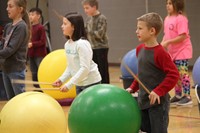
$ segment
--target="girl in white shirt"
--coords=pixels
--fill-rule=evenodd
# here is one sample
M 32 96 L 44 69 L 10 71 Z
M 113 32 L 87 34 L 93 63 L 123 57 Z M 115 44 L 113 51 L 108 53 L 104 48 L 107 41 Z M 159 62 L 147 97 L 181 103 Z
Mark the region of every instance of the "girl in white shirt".
M 86 35 L 84 27 L 84 21 L 81 15 L 77 14 L 79 13 L 71 12 L 73 13 L 69 13 L 63 17 L 63 23 L 61 27 L 63 32 L 63 36 L 64 34 L 68 40 L 65 44 L 65 50 L 68 64 L 66 69 L 62 75 L 53 83 L 53 86 L 57 87 L 61 86 L 60 91 L 64 92 L 69 90 L 72 86 L 72 85 L 76 85 L 76 93 L 78 94 L 83 90 L 92 85 L 93 85 L 97 84 L 101 82 L 101 78 L 100 74 L 98 70 L 97 64 L 94 63 L 92 59 L 93 54 L 92 51 L 90 43 L 86 39 Z M 68 82 L 62 86 L 61 85 L 67 80 L 68 80 Z

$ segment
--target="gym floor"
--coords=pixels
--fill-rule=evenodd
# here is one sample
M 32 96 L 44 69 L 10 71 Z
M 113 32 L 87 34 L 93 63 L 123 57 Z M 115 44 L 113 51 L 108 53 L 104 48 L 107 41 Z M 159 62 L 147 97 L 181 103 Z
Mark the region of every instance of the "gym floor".
M 200 117 L 198 105 L 194 90 L 195 89 L 191 89 L 191 94 L 193 102 L 193 105 L 183 106 L 178 106 L 172 107 L 171 106 L 169 116 L 170 114 L 170 119 L 168 131 L 170 133 L 199 133 L 200 127 Z M 111 84 L 121 87 L 123 87 L 123 81 L 119 78 L 121 74 L 120 71 L 120 67 L 116 66 L 112 66 L 109 70 L 110 74 Z M 68 111 L 70 107 L 71 106 L 63 106 L 63 109 L 66 115 L 67 117 L 68 115 Z M 27 80 L 31 80 L 31 76 L 30 71 L 31 70 L 27 69 L 27 75 L 26 73 Z M 0 101 L 0 112 L 1 110 L 7 102 L 8 101 Z M 174 90 L 170 91 L 171 96 L 175 95 L 174 94 Z M 191 83 L 193 83 L 192 80 L 191 78 Z M 69 131 L 66 132 L 69 133 Z

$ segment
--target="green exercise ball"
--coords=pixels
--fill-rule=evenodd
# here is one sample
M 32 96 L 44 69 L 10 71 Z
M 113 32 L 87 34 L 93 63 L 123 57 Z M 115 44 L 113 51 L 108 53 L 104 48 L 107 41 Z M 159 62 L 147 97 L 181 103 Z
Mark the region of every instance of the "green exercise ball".
M 99 84 L 88 88 L 82 92 L 76 97 L 71 106 L 69 110 L 68 119 L 68 126 L 70 133 L 138 133 L 140 128 L 141 120 L 141 116 L 139 108 L 137 103 L 133 97 L 127 92 L 123 89 L 115 86 L 107 84 Z

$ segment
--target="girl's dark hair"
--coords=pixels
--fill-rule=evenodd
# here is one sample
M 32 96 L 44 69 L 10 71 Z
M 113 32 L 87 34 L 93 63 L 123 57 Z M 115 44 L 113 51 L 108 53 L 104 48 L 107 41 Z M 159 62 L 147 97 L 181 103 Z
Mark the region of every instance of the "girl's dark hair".
M 71 23 L 73 27 L 74 25 L 74 31 L 71 39 L 74 41 L 79 40 L 81 38 L 87 39 L 86 38 L 86 34 L 84 25 L 84 21 L 82 16 L 76 12 L 71 12 L 67 14 L 63 17 L 67 18 Z M 68 39 L 70 38 L 68 37 L 67 37 Z
M 42 10 L 40 8 L 36 7 L 32 8 L 29 10 L 29 14 L 30 12 L 34 12 L 38 15 L 40 15 L 41 22 L 43 23 L 43 19 Z
M 171 0 L 174 10 L 179 14 L 185 14 L 185 7 L 184 0 Z
M 28 11 L 31 12 L 36 12 L 37 14 L 42 16 L 42 10 L 39 8 L 35 7 L 33 8 L 32 8 Z

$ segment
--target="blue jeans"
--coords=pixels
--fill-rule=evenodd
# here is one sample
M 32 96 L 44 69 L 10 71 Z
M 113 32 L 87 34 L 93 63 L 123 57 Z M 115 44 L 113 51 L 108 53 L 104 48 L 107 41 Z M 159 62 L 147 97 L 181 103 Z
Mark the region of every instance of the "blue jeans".
M 6 73 L 2 72 L 3 79 L 5 90 L 6 90 L 7 98 L 10 99 L 19 94 L 25 92 L 25 86 L 24 84 L 20 84 L 12 83 L 11 82 L 12 79 L 16 79 L 25 80 L 25 70 L 24 70 L 20 72 Z
M 169 120 L 169 102 L 165 102 L 165 103 L 157 105 L 157 106 L 150 107 L 149 109 L 141 110 L 142 122 L 141 126 L 141 130 L 144 132 L 151 133 L 165 133 L 169 132 L 167 131 Z
M 38 76 L 37 78 L 38 73 L 38 69 L 40 64 L 44 57 L 31 57 L 29 58 L 30 62 L 30 68 L 32 75 L 32 80 L 34 81 L 38 81 Z M 39 85 L 35 84 L 34 83 L 34 87 L 39 88 Z

